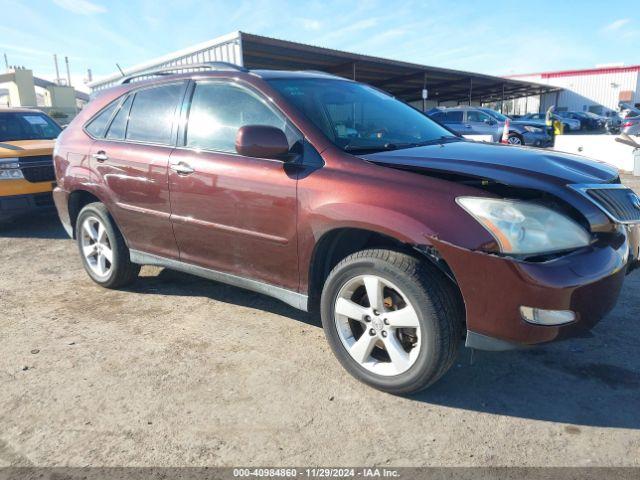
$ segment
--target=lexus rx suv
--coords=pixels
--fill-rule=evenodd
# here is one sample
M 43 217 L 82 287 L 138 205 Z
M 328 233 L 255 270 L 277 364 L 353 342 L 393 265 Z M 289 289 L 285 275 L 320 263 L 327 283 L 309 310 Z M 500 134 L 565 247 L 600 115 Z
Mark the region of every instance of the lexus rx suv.
M 158 265 L 270 295 L 297 308 L 319 312 L 329 345 L 348 373 L 379 389 L 400 394 L 427 388 L 449 369 L 463 340 L 469 348 L 499 350 L 552 341 L 592 327 L 614 306 L 627 272 L 638 265 L 640 198 L 621 184 L 616 170 L 581 157 L 508 145 L 478 143 L 462 139 L 412 107 L 371 86 L 322 73 L 254 70 L 222 64 L 201 64 L 179 73 L 167 69 L 124 79 L 120 85 L 100 93 L 70 124 L 58 139 L 54 155 L 57 181 L 54 198 L 63 226 L 76 241 L 83 266 L 92 280 L 106 288 L 123 287 L 136 279 L 141 265 Z

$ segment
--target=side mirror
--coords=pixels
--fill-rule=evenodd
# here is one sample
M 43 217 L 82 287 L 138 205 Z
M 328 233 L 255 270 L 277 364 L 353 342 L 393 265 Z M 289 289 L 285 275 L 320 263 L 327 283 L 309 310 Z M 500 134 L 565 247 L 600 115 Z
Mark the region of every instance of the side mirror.
M 238 154 L 251 157 L 273 159 L 283 159 L 283 156 L 289 153 L 289 145 L 285 133 L 280 129 L 272 126 L 258 125 L 247 125 L 240 128 L 236 135 L 235 146 Z

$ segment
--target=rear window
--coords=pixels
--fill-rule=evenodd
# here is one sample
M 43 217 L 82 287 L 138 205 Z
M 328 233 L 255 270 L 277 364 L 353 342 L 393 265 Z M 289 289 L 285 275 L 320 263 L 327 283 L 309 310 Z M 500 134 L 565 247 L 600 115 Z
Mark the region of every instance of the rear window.
M 150 88 L 138 91 L 135 95 L 129 116 L 129 120 L 126 132 L 126 139 L 159 144 L 172 144 L 172 130 L 176 111 L 181 100 L 184 83 L 179 83 Z
M 7 141 L 50 139 L 55 139 L 62 130 L 55 122 L 45 115 L 37 112 L 0 112 L 0 142 Z

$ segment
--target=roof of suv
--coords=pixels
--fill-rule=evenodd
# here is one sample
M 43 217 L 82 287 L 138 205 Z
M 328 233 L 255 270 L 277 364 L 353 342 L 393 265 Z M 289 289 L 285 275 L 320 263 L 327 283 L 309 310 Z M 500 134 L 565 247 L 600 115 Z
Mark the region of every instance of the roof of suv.
M 261 69 L 251 70 L 225 62 L 206 62 L 204 63 L 160 68 L 156 70 L 143 72 L 133 75 L 124 77 L 119 81 L 119 85 L 135 83 L 150 82 L 168 78 L 190 78 L 196 76 L 220 76 L 220 74 L 232 74 L 233 76 L 244 75 L 250 75 L 264 79 L 277 78 L 316 78 L 331 79 L 351 81 L 351 80 L 322 71 L 297 71 Z
M 352 80 L 325 72 L 312 70 L 304 71 L 271 70 L 261 69 L 249 70 L 248 72 L 264 79 L 279 78 L 327 78 L 339 80 L 352 81 Z

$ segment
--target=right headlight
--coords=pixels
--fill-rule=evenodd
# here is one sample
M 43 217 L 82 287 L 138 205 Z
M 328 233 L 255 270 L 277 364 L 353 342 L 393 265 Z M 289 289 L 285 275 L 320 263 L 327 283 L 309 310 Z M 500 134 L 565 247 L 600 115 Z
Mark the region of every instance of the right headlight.
M 462 207 L 490 232 L 499 245 L 501 252 L 512 254 L 540 254 L 573 249 L 589 245 L 590 237 L 587 231 L 577 223 L 571 219 L 546 207 L 528 201 L 509 200 L 478 197 L 459 197 L 455 200 Z

